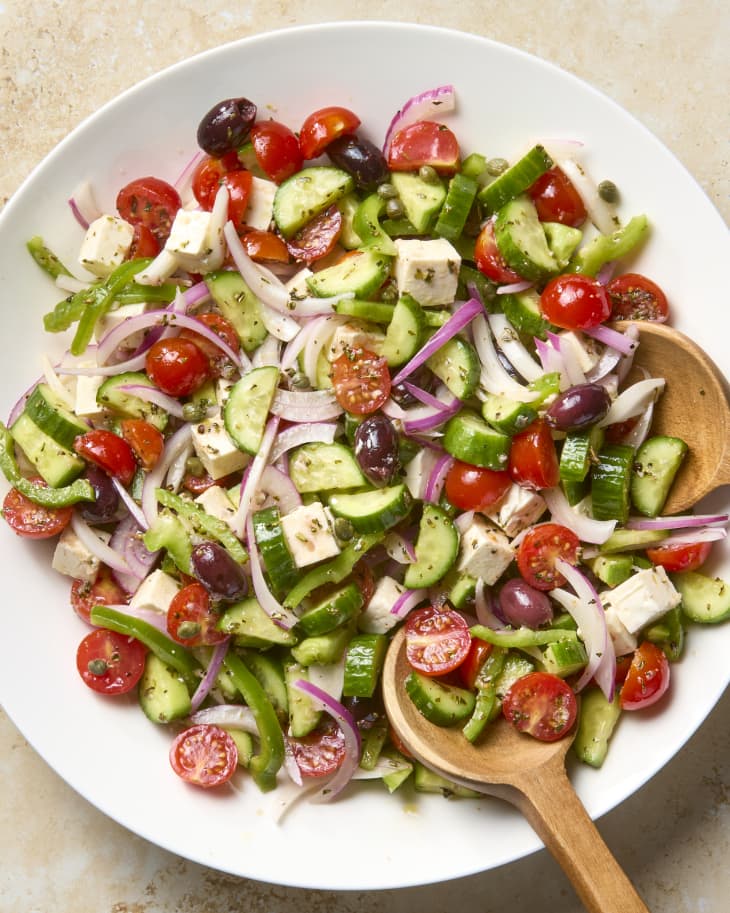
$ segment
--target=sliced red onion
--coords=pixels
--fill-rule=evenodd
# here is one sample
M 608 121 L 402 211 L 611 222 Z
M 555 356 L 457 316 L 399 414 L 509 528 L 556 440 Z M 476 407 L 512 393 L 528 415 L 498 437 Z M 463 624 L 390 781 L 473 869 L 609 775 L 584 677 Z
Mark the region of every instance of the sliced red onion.
M 644 442 L 649 435 L 652 426 L 654 409 L 656 404 L 650 401 L 644 412 L 641 413 L 636 424 L 632 427 L 622 436 L 621 443 L 632 447 L 636 449 Z
M 621 353 L 611 347 L 605 347 L 596 365 L 585 374 L 585 380 L 590 383 L 603 381 L 618 366 L 622 359 Z
M 112 477 L 112 482 L 127 510 L 135 522 L 141 529 L 145 530 L 149 527 L 141 507 L 136 502 L 119 479 Z
M 131 569 L 124 558 L 113 550 L 108 544 L 100 539 L 96 533 L 82 518 L 78 512 L 74 512 L 71 521 L 71 525 L 74 532 L 86 549 L 104 564 L 116 571 L 126 574 L 131 573 Z
M 265 504 L 270 501 L 278 507 L 283 516 L 302 504 L 302 498 L 288 474 L 270 465 L 264 468 L 259 485 L 260 491 L 266 494 Z
M 115 376 L 121 373 L 144 370 L 146 362 L 146 354 L 144 352 L 127 360 L 110 365 L 95 365 L 90 367 L 86 364 L 69 362 L 65 357 L 57 368 L 58 374 L 69 375 L 78 375 L 91 377 L 96 376 Z M 88 352 L 91 347 L 87 347 Z
M 171 465 L 190 444 L 192 435 L 192 426 L 187 422 L 167 440 L 160 459 L 153 469 L 146 475 L 142 490 L 141 505 L 148 525 L 152 525 L 158 514 L 158 504 L 155 490 L 161 487 Z
M 666 530 L 685 529 L 715 526 L 723 526 L 730 522 L 730 514 L 702 514 L 700 515 L 671 516 L 648 518 L 629 518 L 625 525 L 626 529 L 643 530 Z
M 204 676 L 195 691 L 191 699 L 191 711 L 196 712 L 210 692 L 215 682 L 229 647 L 230 637 L 221 643 L 216 645 L 214 649 Z
M 124 603 L 120 604 L 109 604 L 107 607 L 129 616 L 146 622 L 165 634 L 169 636 L 167 625 L 167 618 L 165 613 L 143 606 L 136 606 Z
M 82 181 L 74 190 L 68 202 L 75 219 L 85 230 L 89 228 L 90 224 L 102 215 L 102 213 L 96 201 L 93 188 L 89 181 Z
M 303 779 L 301 771 L 297 763 L 290 739 L 285 734 L 284 741 L 284 752 L 283 769 L 293 783 L 299 787 L 303 787 Z
M 334 296 L 322 297 L 310 296 L 303 298 L 291 298 L 287 307 L 287 313 L 299 318 L 305 318 L 332 314 L 334 311 L 334 307 L 339 301 L 354 299 L 354 293 L 346 292 Z
M 202 151 L 197 151 L 183 168 L 181 172 L 173 183 L 173 185 L 181 195 L 190 183 L 195 170 L 199 163 L 206 157 Z
M 258 487 L 278 430 L 279 418 L 274 416 L 267 423 L 257 455 L 249 465 L 241 485 L 239 505 L 229 524 L 239 538 L 243 536 L 252 503 Z
M 601 267 L 596 275 L 596 281 L 605 287 L 610 281 L 615 273 L 616 267 L 615 261 L 609 261 Z
M 280 366 L 281 361 L 279 352 L 280 342 L 275 336 L 267 336 L 263 343 L 257 348 L 251 360 L 251 367 L 276 366 Z
M 566 591 L 558 589 L 551 590 L 549 595 L 557 600 L 575 619 L 588 654 L 588 663 L 574 687 L 575 691 L 580 691 L 594 678 L 608 701 L 612 701 L 615 689 L 616 663 L 615 651 L 606 625 L 605 614 L 599 595 L 588 578 L 574 566 L 558 558 L 555 562 L 555 567 L 565 578 L 575 592 L 577 599 L 565 599 L 562 594 L 571 597 Z
M 117 570 L 113 571 L 114 577 L 126 592 L 131 593 L 135 592 L 139 586 L 142 579 L 146 577 L 157 559 L 159 553 L 147 551 L 142 538 L 142 531 L 148 527 L 138 525 L 134 517 L 128 515 L 123 517 L 117 525 L 112 534 L 109 545 L 112 550 L 123 557 L 129 568 L 129 573 L 124 573 Z
M 327 422 L 308 422 L 285 429 L 278 435 L 269 458 L 271 463 L 275 463 L 280 457 L 291 449 L 306 443 L 320 442 L 325 443 L 333 443 L 338 430 L 338 424 Z
M 297 624 L 298 618 L 295 614 L 281 604 L 275 597 L 266 582 L 254 534 L 252 517 L 250 513 L 246 520 L 246 532 L 248 543 L 249 558 L 252 582 L 257 601 L 274 623 L 285 630 L 289 630 Z
M 613 208 L 599 196 L 596 184 L 587 176 L 582 166 L 577 163 L 572 157 L 560 155 L 554 156 L 549 149 L 552 158 L 574 185 L 582 199 L 589 217 L 594 226 L 604 234 L 611 234 L 617 227 L 619 223 Z
M 435 333 L 413 358 L 404 366 L 392 380 L 393 385 L 399 384 L 409 376 L 423 364 L 448 341 L 467 326 L 477 315 L 485 313 L 482 304 L 475 298 L 471 298 L 460 306 L 453 316 L 443 325 Z
M 393 136 L 399 131 L 410 124 L 423 120 L 433 120 L 453 111 L 455 107 L 455 91 L 453 85 L 447 84 L 421 93 L 408 99 L 400 110 L 396 112 L 387 129 L 383 146 L 383 154 L 387 160 Z
M 438 459 L 431 472 L 425 487 L 424 500 L 428 502 L 434 503 L 438 502 L 445 483 L 446 477 L 454 462 L 454 458 L 448 453 Z
M 52 365 L 47 355 L 44 353 L 41 357 L 41 362 L 45 379 L 48 385 L 67 408 L 73 411 L 74 405 L 74 399 L 66 386 L 61 381 L 56 371 L 56 367 Z
M 145 401 L 158 406 L 168 413 L 180 419 L 183 419 L 183 409 L 182 404 L 178 400 L 156 388 L 143 384 L 122 384 L 118 389 L 122 392 L 131 394 Z
M 203 724 L 210 724 L 243 731 L 258 737 L 259 731 L 253 714 L 249 707 L 236 704 L 222 704 L 217 706 L 197 710 L 191 715 L 190 720 L 194 725 Z M 219 646 L 225 646 L 227 643 Z
M 464 534 L 472 524 L 475 516 L 475 510 L 469 510 L 461 514 L 454 519 L 454 523 L 460 535 Z
M 561 391 L 567 389 L 570 385 L 564 360 L 561 352 L 557 350 L 548 342 L 535 337 L 535 347 L 542 366 L 545 373 L 557 373 L 560 378 L 559 387 Z
M 383 544 L 389 557 L 400 564 L 413 564 L 416 560 L 415 548 L 413 544 L 401 534 L 394 532 L 390 532 L 386 536 Z
M 484 581 L 481 577 L 477 579 L 475 587 L 475 611 L 478 622 L 491 629 L 497 631 L 502 631 L 506 629 L 503 621 L 499 619 L 494 610 L 493 598 L 486 588 Z
M 345 661 L 345 654 L 343 653 L 341 659 L 333 663 L 321 664 L 313 664 L 307 667 L 309 680 L 313 684 L 317 686 L 336 700 L 341 700 L 344 687 Z
M 332 390 L 322 390 L 298 392 L 278 389 L 275 395 L 271 407 L 272 414 L 293 422 L 309 422 L 319 423 L 339 416 L 344 411 L 337 401 Z
M 617 371 L 619 383 L 621 383 L 625 380 L 632 368 L 635 354 L 638 347 L 639 339 L 639 330 L 636 324 L 630 324 L 625 331 L 624 335 L 637 344 L 631 352 L 620 361 Z M 649 376 L 647 371 L 642 368 L 642 373 L 647 377 Z
M 638 342 L 630 336 L 605 325 L 601 324 L 597 326 L 582 330 L 585 334 L 609 347 L 618 351 L 624 355 L 632 354 L 637 348 Z
M 455 397 L 447 404 L 440 404 L 439 408 L 423 407 L 406 410 L 403 428 L 404 433 L 410 436 L 435 430 L 460 411 L 462 407 L 462 401 Z
M 576 353 L 574 349 L 571 345 L 564 345 L 562 338 L 558 335 L 548 331 L 547 336 L 548 340 L 555 350 L 560 353 L 562 359 L 564 371 L 569 385 L 577 385 L 585 383 L 585 375 L 580 364 Z
M 318 318 L 316 329 L 308 338 L 302 350 L 303 358 L 303 370 L 311 385 L 316 387 L 318 380 L 318 366 L 321 352 L 330 341 L 337 327 L 346 324 L 347 318 L 343 315 L 333 315 L 325 318 Z
M 312 683 L 303 679 L 298 679 L 293 686 L 308 695 L 316 707 L 329 714 L 339 726 L 344 736 L 345 748 L 345 757 L 339 768 L 317 794 L 317 798 L 321 801 L 326 801 L 335 798 L 348 784 L 359 764 L 361 743 L 360 734 L 354 718 L 347 708 L 324 691 Z
M 160 252 L 145 269 L 135 274 L 135 282 L 141 285 L 160 286 L 178 270 L 178 263 L 173 253 L 172 253 L 164 247 Z
M 581 541 L 597 544 L 601 544 L 608 540 L 616 526 L 616 520 L 596 520 L 587 516 L 571 506 L 561 488 L 557 487 L 549 489 L 543 489 L 540 493 L 545 501 L 554 521 L 573 531 Z
M 413 608 L 414 608 L 427 597 L 427 590 L 422 588 L 417 589 L 405 589 L 396 600 L 391 609 L 390 614 L 397 616 L 399 620 L 405 618 Z
M 472 327 L 474 344 L 481 361 L 480 385 L 488 393 L 503 395 L 515 400 L 523 402 L 532 402 L 540 393 L 532 391 L 512 378 L 501 363 L 497 354 L 490 327 L 484 314 L 480 314 L 475 319 Z
M 596 426 L 605 427 L 612 424 L 622 422 L 644 411 L 650 403 L 654 402 L 665 386 L 665 380 L 661 378 L 651 378 L 636 383 L 624 390 L 613 402 L 607 414 Z
M 676 546 L 706 542 L 721 541 L 727 537 L 727 530 L 715 527 L 705 527 L 690 532 L 678 533 L 672 534 L 657 542 L 656 545 L 669 546 Z
M 504 314 L 490 314 L 487 318 L 495 340 L 506 358 L 520 375 L 529 382 L 535 381 L 542 377 L 544 372 L 521 341 L 519 335 Z
M 210 291 L 207 284 L 204 280 L 197 283 L 178 295 L 175 302 L 176 308 L 185 312 L 198 305 L 207 302 L 210 297 Z
M 534 287 L 534 283 L 532 281 L 524 280 L 499 286 L 496 290 L 496 295 L 518 294 Z

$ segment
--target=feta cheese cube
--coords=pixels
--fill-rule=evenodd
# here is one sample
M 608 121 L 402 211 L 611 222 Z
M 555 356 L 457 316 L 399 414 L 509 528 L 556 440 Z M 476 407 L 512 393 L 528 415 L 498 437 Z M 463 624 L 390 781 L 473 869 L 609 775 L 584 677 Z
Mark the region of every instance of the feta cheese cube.
M 306 280 L 314 275 L 311 269 L 304 267 L 295 274 L 284 284 L 289 294 L 291 300 L 298 300 L 306 298 L 311 296 Z
M 500 527 L 507 536 L 512 538 L 525 529 L 536 522 L 546 509 L 545 501 L 540 495 L 513 483 L 500 502 L 493 508 L 485 513 L 494 524 Z
M 384 576 L 378 581 L 367 607 L 360 617 L 358 624 L 361 631 L 368 633 L 385 633 L 395 626 L 400 620 L 398 616 L 394 615 L 391 611 L 395 603 L 404 591 L 405 587 L 390 576 Z
M 297 567 L 304 567 L 337 555 L 340 549 L 331 529 L 329 520 L 323 506 L 319 501 L 296 508 L 281 518 L 282 532 Z
M 194 500 L 210 515 L 230 525 L 232 519 L 236 512 L 236 508 L 226 491 L 221 486 L 211 486 Z
M 196 210 L 189 210 L 179 209 L 173 222 L 168 239 L 165 244 L 165 249 L 174 255 L 180 266 L 191 271 L 199 271 L 202 262 L 212 251 L 212 245 L 210 240 L 212 217 L 212 213 Z
M 635 635 L 629 632 L 619 617 L 614 607 L 610 605 L 605 610 L 605 618 L 607 629 L 611 638 L 616 656 L 622 656 L 632 652 L 638 647 L 638 641 Z
M 343 354 L 354 349 L 361 348 L 380 354 L 385 337 L 384 333 L 369 328 L 359 321 L 352 321 L 337 327 L 334 332 L 326 354 L 328 361 L 333 362 Z
M 63 531 L 56 545 L 52 561 L 52 568 L 60 573 L 88 583 L 93 583 L 99 570 L 100 560 L 82 542 L 70 526 Z M 95 533 L 102 543 L 109 543 L 110 533 L 94 528 Z
M 109 276 L 111 272 L 126 259 L 132 244 L 134 230 L 131 224 L 115 215 L 102 215 L 91 223 L 87 230 L 79 252 L 79 264 L 94 274 L 103 278 Z
M 177 580 L 161 570 L 156 569 L 144 579 L 130 600 L 130 605 L 137 608 L 144 608 L 154 610 L 166 614 L 173 599 L 181 587 Z
M 439 453 L 429 448 L 424 448 L 405 466 L 405 482 L 412 496 L 417 499 L 424 499 L 426 483 L 439 458 Z
M 455 300 L 461 259 L 460 254 L 445 238 L 424 240 L 420 239 L 395 239 L 397 254 L 393 267 L 393 273 L 400 294 L 409 293 L 423 306 L 440 306 L 450 304 Z
M 663 567 L 658 566 L 639 571 L 613 589 L 605 596 L 604 609 L 608 612 L 611 607 L 626 629 L 631 634 L 636 634 L 643 628 L 652 623 L 681 602 L 681 595 L 672 584 Z
M 277 188 L 274 182 L 259 178 L 254 176 L 252 180 L 252 187 L 244 220 L 248 227 L 265 231 L 269 229 L 273 216 L 273 203 Z
M 231 473 L 244 468 L 248 463 L 250 459 L 249 455 L 238 449 L 226 431 L 222 415 L 220 411 L 194 425 L 192 429 L 192 441 L 195 452 L 209 475 L 215 480 L 222 478 Z
M 74 413 L 80 418 L 86 418 L 92 421 L 101 418 L 104 413 L 103 407 L 97 401 L 97 391 L 106 378 L 99 376 L 92 376 L 78 375 L 76 379 L 74 398 Z
M 505 534 L 486 522 L 479 516 L 475 516 L 473 522 L 462 536 L 457 566 L 458 570 L 475 578 L 481 578 L 486 585 L 493 585 L 498 580 L 514 558 L 514 550 Z

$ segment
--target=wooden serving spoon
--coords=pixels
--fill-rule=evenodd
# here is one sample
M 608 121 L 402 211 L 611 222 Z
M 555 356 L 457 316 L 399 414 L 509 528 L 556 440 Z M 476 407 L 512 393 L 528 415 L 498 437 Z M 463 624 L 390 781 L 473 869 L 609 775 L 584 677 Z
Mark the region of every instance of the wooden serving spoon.
M 726 381 L 718 367 L 700 347 L 684 334 L 666 325 L 647 321 L 635 321 L 639 331 L 639 344 L 634 363 L 647 369 L 651 375 L 666 378 L 666 386 L 655 406 L 651 433 L 679 437 L 688 444 L 689 450 L 678 473 L 662 513 L 671 514 L 687 511 L 703 497 L 721 485 L 730 483 L 730 411 Z M 625 329 L 630 322 L 618 322 L 616 328 Z
M 443 728 L 426 721 L 406 693 L 404 682 L 411 669 L 406 658 L 404 629 L 394 637 L 387 653 L 382 676 L 382 686 L 387 714 L 398 735 L 415 757 L 429 768 L 457 783 L 511 802 L 521 811 L 563 869 L 590 913 L 650 913 L 604 842 L 574 790 L 565 770 L 565 757 L 573 738 L 572 734 L 556 742 L 542 742 L 518 731 L 504 719 L 496 720 L 475 746 L 463 736 L 460 727 Z

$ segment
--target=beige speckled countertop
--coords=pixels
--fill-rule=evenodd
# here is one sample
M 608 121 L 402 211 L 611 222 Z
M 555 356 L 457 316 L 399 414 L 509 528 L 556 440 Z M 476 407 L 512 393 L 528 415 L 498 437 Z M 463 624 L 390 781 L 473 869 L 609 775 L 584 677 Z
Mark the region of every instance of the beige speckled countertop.
M 722 0 L 597 0 L 590 5 L 568 0 L 528 0 L 512 5 L 494 0 L 463 0 L 457 5 L 440 0 L 400 0 L 398 18 L 391 15 L 392 4 L 351 0 L 310 0 L 306 3 L 210 0 L 204 3 L 76 0 L 0 1 L 0 144 L 3 150 L 0 203 L 4 203 L 27 174 L 68 131 L 107 100 L 149 74 L 201 50 L 261 31 L 334 19 L 399 19 L 471 30 L 546 58 L 594 84 L 637 116 L 684 162 L 728 221 L 730 217 L 730 171 L 728 163 L 730 60 L 730 11 Z M 238 910 L 284 913 L 306 910 L 381 913 L 440 913 L 453 910 L 574 913 L 580 906 L 562 873 L 544 851 L 495 871 L 444 885 L 374 894 L 296 891 L 236 879 L 181 860 L 122 829 L 72 792 L 30 748 L 6 716 L 0 714 L 0 913 L 216 913 Z M 728 804 L 730 694 L 726 694 L 699 732 L 654 780 L 599 823 L 601 831 L 654 913 L 722 913 L 730 908 L 730 808 Z

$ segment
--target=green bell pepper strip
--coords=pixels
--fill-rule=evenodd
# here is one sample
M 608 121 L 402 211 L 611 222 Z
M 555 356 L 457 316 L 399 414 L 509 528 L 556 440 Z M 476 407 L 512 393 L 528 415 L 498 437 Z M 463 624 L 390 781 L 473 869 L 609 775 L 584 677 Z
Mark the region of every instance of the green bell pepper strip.
M 159 503 L 173 510 L 184 520 L 189 521 L 196 531 L 219 542 L 229 553 L 237 563 L 242 564 L 248 560 L 248 556 L 241 543 L 225 522 L 207 513 L 203 508 L 191 501 L 165 489 L 159 487 L 156 491 L 156 497 Z
M 61 261 L 44 243 L 40 236 L 35 236 L 26 243 L 27 249 L 37 264 L 54 280 L 60 275 L 70 276 L 71 274 Z
M 130 282 L 125 288 L 116 295 L 116 302 L 120 305 L 155 302 L 164 303 L 169 303 L 173 301 L 180 290 L 179 286 L 173 283 L 164 283 L 159 286 L 153 286 L 141 285 L 135 282 Z
M 189 576 L 195 576 L 192 567 L 192 544 L 187 530 L 178 516 L 169 511 L 159 512 L 157 517 L 147 531 L 143 534 L 142 540 L 145 547 L 151 554 L 164 548 L 176 567 L 185 574 Z
M 481 625 L 476 625 L 469 629 L 472 636 L 497 646 L 508 648 L 526 648 L 535 647 L 558 641 L 578 641 L 578 636 L 576 631 L 558 629 L 535 630 L 524 627 L 507 632 L 499 632 Z
M 283 604 L 287 608 L 294 609 L 315 589 L 325 584 L 338 583 L 345 579 L 352 571 L 356 563 L 362 558 L 365 553 L 382 541 L 385 535 L 383 532 L 364 534 L 358 537 L 352 542 L 332 561 L 314 568 L 305 575 L 286 597 Z
M 608 235 L 602 234 L 598 235 L 575 253 L 568 266 L 566 272 L 580 273 L 594 278 L 603 266 L 608 262 L 624 256 L 632 251 L 645 240 L 649 232 L 649 223 L 646 215 L 640 215 L 632 218 L 627 224 Z
M 353 227 L 361 240 L 360 248 L 372 250 L 390 256 L 394 256 L 398 253 L 395 244 L 382 227 L 379 220 L 386 208 L 386 200 L 377 193 L 373 193 L 362 201 L 355 212 L 353 219 Z
M 163 662 L 177 671 L 182 677 L 192 694 L 202 679 L 203 667 L 188 649 L 172 640 L 152 624 L 106 605 L 96 605 L 91 610 L 90 619 L 92 624 L 137 639 L 143 644 Z
M 496 700 L 496 682 L 504 667 L 507 650 L 502 647 L 495 647 L 484 662 L 476 678 L 477 696 L 475 707 L 471 717 L 464 727 L 462 731 L 467 740 L 473 743 L 484 729 L 491 718 Z
M 259 734 L 259 752 L 251 758 L 249 768 L 256 783 L 262 791 L 269 791 L 276 787 L 276 775 L 284 761 L 284 740 L 280 724 L 274 708 L 261 685 L 240 657 L 229 651 L 223 661 L 223 668 L 253 714 Z
M 46 487 L 32 482 L 21 475 L 14 453 L 14 448 L 12 436 L 4 424 L 0 421 L 0 469 L 10 484 L 28 499 L 39 505 L 50 508 L 60 508 L 67 507 L 80 502 L 95 501 L 96 497 L 93 486 L 85 479 L 78 479 L 68 485 L 57 488 Z

